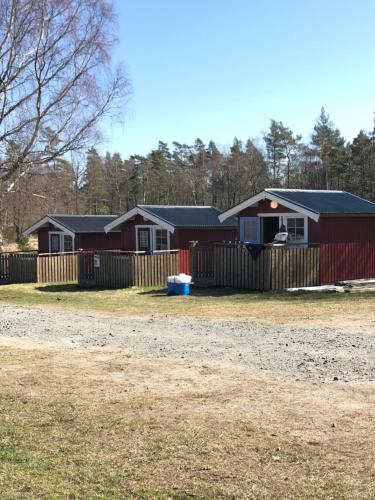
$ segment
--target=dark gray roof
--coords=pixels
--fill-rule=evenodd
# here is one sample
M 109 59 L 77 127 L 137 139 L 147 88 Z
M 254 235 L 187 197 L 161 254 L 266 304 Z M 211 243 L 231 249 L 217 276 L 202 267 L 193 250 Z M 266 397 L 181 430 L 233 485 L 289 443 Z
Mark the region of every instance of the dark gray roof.
M 115 215 L 98 216 L 94 215 L 47 215 L 50 219 L 62 225 L 72 232 L 77 233 L 104 233 L 104 226 L 110 223 L 119 217 Z
M 375 204 L 367 200 L 347 192 L 342 191 L 318 190 L 298 190 L 276 189 L 266 189 L 266 192 L 273 194 L 279 198 L 299 206 L 317 214 L 370 214 L 375 215 Z
M 230 218 L 221 224 L 218 218 L 221 212 L 220 210 L 214 207 L 206 206 L 173 206 L 151 205 L 138 205 L 138 207 L 175 227 L 191 227 L 214 228 L 233 227 L 237 225 L 235 218 Z

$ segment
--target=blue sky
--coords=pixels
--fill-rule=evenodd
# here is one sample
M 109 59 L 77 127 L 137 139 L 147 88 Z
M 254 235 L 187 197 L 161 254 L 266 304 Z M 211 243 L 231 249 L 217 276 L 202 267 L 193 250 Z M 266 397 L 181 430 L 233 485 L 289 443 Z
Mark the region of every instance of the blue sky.
M 120 152 L 123 158 L 135 153 L 144 154 L 157 146 L 158 141 L 192 143 L 197 136 L 208 142 L 210 138 L 223 147 L 227 147 L 235 136 L 241 139 L 260 137 L 268 129 L 270 117 L 281 121 L 308 139 L 322 106 L 326 107 L 332 119 L 347 139 L 352 139 L 361 128 L 372 130 L 375 93 L 375 2 L 371 0 L 178 0 L 114 0 L 117 10 L 120 42 L 115 54 L 116 60 L 124 60 L 134 89 L 122 125 L 105 125 L 106 142 L 101 149 Z

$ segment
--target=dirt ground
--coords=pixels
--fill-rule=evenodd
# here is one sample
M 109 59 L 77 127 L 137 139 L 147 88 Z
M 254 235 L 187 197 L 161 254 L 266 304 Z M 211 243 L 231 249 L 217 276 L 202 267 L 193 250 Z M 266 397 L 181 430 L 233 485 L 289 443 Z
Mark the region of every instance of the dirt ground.
M 208 364 L 225 368 L 239 367 L 255 375 L 266 374 L 272 376 L 292 378 L 296 380 L 308 380 L 314 383 L 348 382 L 352 381 L 369 382 L 375 381 L 375 318 L 363 316 L 346 322 L 300 322 L 296 321 L 269 323 L 263 321 L 205 320 L 200 318 L 146 315 L 139 317 L 126 317 L 106 316 L 93 312 L 71 311 L 9 305 L 1 305 L 0 336 L 12 337 L 46 343 L 72 349 L 99 347 L 106 350 L 120 349 L 130 354 L 180 360 L 185 364 Z
M 276 325 L 263 321 L 206 320 L 165 316 L 125 317 L 39 307 L 0 305 L 1 416 L 0 421 L 0 490 L 5 498 L 285 498 L 358 499 L 375 497 L 375 469 L 373 461 L 373 437 L 375 430 L 375 343 L 374 318 L 370 315 L 333 325 L 329 320 L 310 323 L 286 322 Z

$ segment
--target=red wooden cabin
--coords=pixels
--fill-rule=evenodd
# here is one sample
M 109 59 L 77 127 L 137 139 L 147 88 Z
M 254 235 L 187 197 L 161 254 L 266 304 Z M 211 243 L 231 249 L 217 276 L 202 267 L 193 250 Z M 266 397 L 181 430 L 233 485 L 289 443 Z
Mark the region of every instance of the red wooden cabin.
M 289 233 L 290 244 L 299 246 L 320 245 L 320 275 L 322 285 L 344 280 L 375 277 L 375 203 L 374 203 L 344 191 L 319 190 L 266 189 L 265 190 L 221 214 L 219 218 L 223 224 L 230 217 L 237 217 L 240 241 L 251 244 L 265 244 L 272 241 L 276 233 L 282 230 Z
M 176 249 L 184 250 L 189 248 L 189 242 L 193 241 L 206 242 L 229 240 L 235 240 L 237 236 L 237 223 L 235 219 L 229 216 L 223 224 L 219 220 L 220 210 L 214 207 L 206 206 L 178 206 L 156 205 L 138 205 L 105 226 L 105 231 L 121 230 L 121 249 L 129 251 L 141 251 L 150 252 L 163 250 Z
M 25 235 L 38 234 L 38 251 L 41 253 L 64 253 L 82 249 L 86 251 L 91 250 L 117 250 L 121 248 L 121 232 L 117 230 L 106 233 L 103 227 L 118 217 L 113 215 L 105 216 L 83 215 L 48 215 L 43 218 L 24 231 Z

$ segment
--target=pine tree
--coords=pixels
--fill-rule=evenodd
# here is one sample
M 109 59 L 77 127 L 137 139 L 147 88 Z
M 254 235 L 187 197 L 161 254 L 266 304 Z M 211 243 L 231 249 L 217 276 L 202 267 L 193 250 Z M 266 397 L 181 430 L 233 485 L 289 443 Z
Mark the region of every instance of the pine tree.
M 110 214 L 122 213 L 124 206 L 124 200 L 127 196 L 127 183 L 125 167 L 124 163 L 118 153 L 116 153 L 112 156 L 107 151 L 104 161 L 104 169 L 108 192 L 108 206 Z
M 148 202 L 156 204 L 168 204 L 168 164 L 171 158 L 171 155 L 167 144 L 161 141 L 159 141 L 158 149 L 151 151 L 149 158 L 149 163 L 147 183 L 148 187 L 147 192 Z
M 375 145 L 374 140 L 365 132 L 361 130 L 350 146 L 350 172 L 347 189 L 352 191 L 361 196 L 371 200 L 375 200 Z
M 339 189 L 344 181 L 343 176 L 347 163 L 347 150 L 345 146 L 345 141 L 340 132 L 334 125 L 323 107 L 320 115 L 317 120 L 312 137 L 312 142 L 313 150 L 317 159 L 318 165 L 320 167 L 322 178 L 322 183 L 321 187 L 328 189 L 335 187 Z
M 247 177 L 246 190 L 249 194 L 248 196 L 252 196 L 261 191 L 268 186 L 270 181 L 269 174 L 266 162 L 262 153 L 249 138 L 245 146 L 245 153 Z
M 273 185 L 278 186 L 282 184 L 282 166 L 285 159 L 285 152 L 281 127 L 283 123 L 274 121 L 272 118 L 269 131 L 264 137 L 264 139 L 266 146 L 267 163 L 271 176 Z
M 96 149 L 94 148 L 90 148 L 87 153 L 85 178 L 84 183 L 84 191 L 86 195 L 86 204 L 88 213 L 96 215 L 109 213 L 109 195 L 103 166 L 103 162 Z

